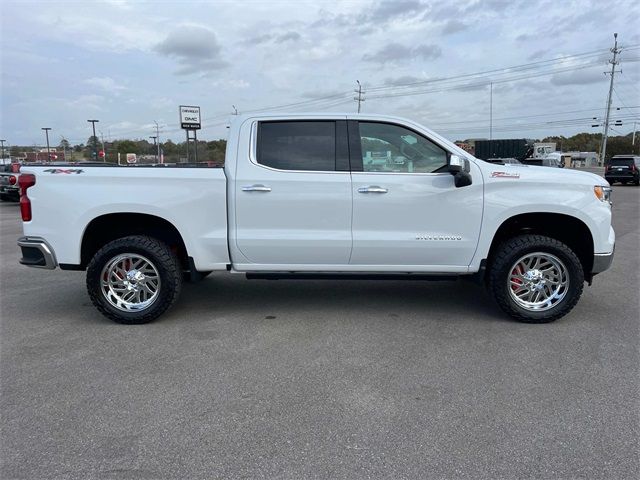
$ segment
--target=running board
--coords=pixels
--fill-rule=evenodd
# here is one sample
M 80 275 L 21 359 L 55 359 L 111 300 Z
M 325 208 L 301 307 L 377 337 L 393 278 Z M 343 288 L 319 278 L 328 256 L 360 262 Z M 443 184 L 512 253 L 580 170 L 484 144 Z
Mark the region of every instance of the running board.
M 269 280 L 368 280 L 394 280 L 449 281 L 456 280 L 460 274 L 455 273 L 449 274 L 425 274 L 401 273 L 397 274 L 381 273 L 325 273 L 319 272 L 315 273 L 295 272 L 246 272 L 246 279 Z

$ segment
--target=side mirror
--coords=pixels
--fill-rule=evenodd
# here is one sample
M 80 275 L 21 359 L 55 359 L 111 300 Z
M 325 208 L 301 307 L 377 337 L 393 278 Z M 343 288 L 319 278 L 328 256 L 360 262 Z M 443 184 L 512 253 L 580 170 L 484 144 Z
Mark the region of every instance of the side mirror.
M 458 188 L 468 186 L 472 184 L 472 178 L 470 173 L 470 168 L 469 161 L 455 154 L 451 154 L 449 159 L 448 170 L 454 177 L 454 185 Z

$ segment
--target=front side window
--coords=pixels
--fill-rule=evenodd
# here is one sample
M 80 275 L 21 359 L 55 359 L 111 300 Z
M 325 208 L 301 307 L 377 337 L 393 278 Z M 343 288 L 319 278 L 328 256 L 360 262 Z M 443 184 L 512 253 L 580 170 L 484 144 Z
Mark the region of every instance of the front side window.
M 364 172 L 415 173 L 433 173 L 447 165 L 447 152 L 437 145 L 413 131 L 397 125 L 383 123 L 365 122 L 359 122 L 360 134 Z
M 257 160 L 259 164 L 282 170 L 323 171 L 336 171 L 336 127 L 334 121 L 285 121 L 283 122 L 260 122 L 258 133 Z

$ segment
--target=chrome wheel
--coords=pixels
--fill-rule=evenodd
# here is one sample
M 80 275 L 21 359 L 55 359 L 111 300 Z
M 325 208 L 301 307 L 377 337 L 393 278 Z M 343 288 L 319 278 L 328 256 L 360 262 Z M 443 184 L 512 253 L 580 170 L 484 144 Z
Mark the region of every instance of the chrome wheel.
M 160 288 L 160 277 L 157 269 L 151 261 L 142 255 L 131 253 L 125 253 L 116 256 L 109 261 L 102 270 L 100 278 L 102 294 L 111 305 L 120 310 L 126 312 L 138 311 L 146 309 L 156 301 Z
M 544 311 L 552 308 L 564 299 L 567 293 L 569 285 L 569 278 L 566 266 L 560 259 L 553 255 L 541 252 L 533 252 L 522 257 L 511 267 L 507 282 L 510 295 L 517 305 L 529 311 Z

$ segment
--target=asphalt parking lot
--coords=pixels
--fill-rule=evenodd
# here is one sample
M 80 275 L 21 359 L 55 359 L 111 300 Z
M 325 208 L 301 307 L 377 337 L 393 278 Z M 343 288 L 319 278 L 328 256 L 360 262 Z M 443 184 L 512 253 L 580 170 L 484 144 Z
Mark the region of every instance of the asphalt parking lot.
M 115 325 L 97 313 L 85 292 L 83 273 L 35 270 L 19 266 L 15 241 L 21 231 L 17 204 L 0 203 L 1 398 L 1 479 L 320 478 L 581 478 L 634 479 L 639 477 L 640 358 L 639 353 L 640 187 L 615 186 L 613 197 L 617 247 L 613 268 L 597 277 L 570 315 L 547 326 L 519 324 L 505 318 L 480 287 L 467 282 L 329 281 L 249 281 L 240 276 L 215 275 L 196 285 L 187 285 L 177 305 L 156 323 L 140 326 Z

